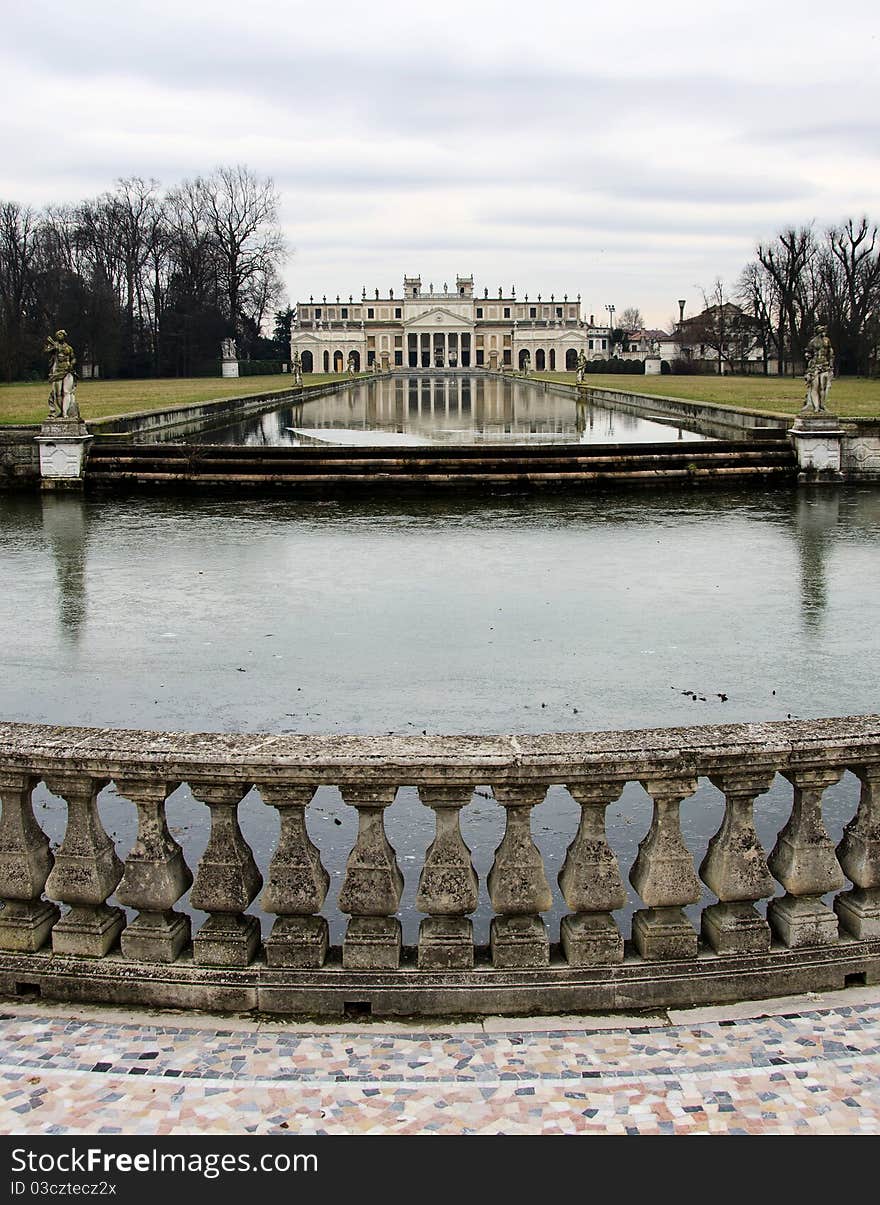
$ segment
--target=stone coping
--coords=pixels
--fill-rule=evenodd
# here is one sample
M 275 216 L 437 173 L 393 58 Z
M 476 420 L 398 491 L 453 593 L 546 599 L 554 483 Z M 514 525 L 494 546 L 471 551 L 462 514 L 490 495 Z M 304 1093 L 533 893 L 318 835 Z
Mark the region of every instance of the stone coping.
M 334 735 L 160 732 L 0 722 L 0 767 L 33 773 L 82 773 L 106 778 L 114 775 L 249 781 L 346 782 L 362 781 L 365 776 L 388 783 L 451 781 L 475 784 L 512 778 L 531 781 L 638 780 L 660 777 L 690 777 L 730 771 L 746 765 L 751 769 L 805 769 L 880 763 L 880 715 L 604 732 L 503 735 Z

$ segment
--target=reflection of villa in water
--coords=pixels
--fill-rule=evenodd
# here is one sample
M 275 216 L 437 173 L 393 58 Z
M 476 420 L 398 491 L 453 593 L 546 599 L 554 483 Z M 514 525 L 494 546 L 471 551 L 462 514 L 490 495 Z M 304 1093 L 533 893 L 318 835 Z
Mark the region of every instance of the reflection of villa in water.
M 482 298 L 475 296 L 473 277 L 457 277 L 454 289 L 430 286 L 423 291 L 420 277 L 404 277 L 403 296 L 380 296 L 378 288 L 370 299 L 364 290 L 359 301 L 325 298 L 298 303 L 291 338 L 292 354 L 300 352 L 304 372 L 344 372 L 351 356 L 357 371 L 378 362 L 383 370 L 398 368 L 431 369 L 523 367 L 527 361 L 534 370 L 575 370 L 580 350 L 589 358 L 600 359 L 608 355 L 610 328 L 582 320 L 581 299 L 555 295 L 517 298 L 513 285 L 506 296 L 500 287 L 494 297 L 485 288 Z
M 317 442 L 332 443 L 366 443 L 365 433 L 380 434 L 376 444 L 439 443 L 460 444 L 490 442 L 535 443 L 571 442 L 576 443 L 653 442 L 680 439 L 701 439 L 699 435 L 631 413 L 574 401 L 570 393 L 541 382 L 461 372 L 444 374 L 405 374 L 357 380 L 334 392 L 294 406 L 286 406 L 219 431 L 203 431 L 194 441 L 252 444 L 266 446 Z

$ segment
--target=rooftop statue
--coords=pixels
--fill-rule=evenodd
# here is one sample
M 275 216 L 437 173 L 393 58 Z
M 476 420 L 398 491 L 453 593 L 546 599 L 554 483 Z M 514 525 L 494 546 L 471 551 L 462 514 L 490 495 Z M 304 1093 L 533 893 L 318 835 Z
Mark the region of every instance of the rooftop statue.
M 75 370 L 76 358 L 71 345 L 66 342 L 66 330 L 57 330 L 54 336 L 48 336 L 44 351 L 50 356 L 49 374 L 50 390 L 48 406 L 48 419 L 81 419 L 75 394 L 76 384 Z
M 825 326 L 821 324 L 807 346 L 806 353 L 807 362 L 805 374 L 806 390 L 805 411 L 825 412 L 827 397 L 833 375 L 833 349 Z

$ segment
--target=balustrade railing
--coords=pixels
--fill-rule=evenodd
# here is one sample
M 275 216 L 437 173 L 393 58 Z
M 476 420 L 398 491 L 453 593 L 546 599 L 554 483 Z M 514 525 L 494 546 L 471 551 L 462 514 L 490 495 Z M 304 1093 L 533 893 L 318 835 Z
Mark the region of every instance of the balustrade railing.
M 197 983 L 207 1004 L 240 978 L 256 1008 L 263 987 L 283 1010 L 314 1011 L 352 992 L 380 993 L 385 1011 L 425 1011 L 417 998 L 420 981 L 432 988 L 426 999 L 445 1011 L 529 1010 L 562 1001 L 574 1006 L 654 1004 L 880 980 L 880 716 L 636 732 L 507 737 L 333 737 L 172 734 L 0 724 L 0 991 L 29 983 L 55 996 L 175 1002 L 175 992 Z M 434 834 L 418 873 L 415 907 L 421 917 L 416 948 L 403 947 L 400 913 L 404 879 L 384 818 L 401 786 L 413 786 L 434 818 Z M 481 885 L 460 825 L 461 811 L 486 784 L 504 815 L 504 832 L 485 882 L 492 911 L 488 948 L 475 946 L 473 922 Z M 621 865 L 606 833 L 605 812 L 631 781 L 641 784 L 652 803 L 652 819 L 628 875 L 639 901 L 628 940 L 614 918 L 628 898 Z M 357 830 L 336 900 L 328 899 L 331 877 L 306 827 L 315 790 L 333 784 L 357 814 Z M 532 834 L 531 815 L 551 786 L 565 786 L 581 815 L 558 876 L 552 876 Z M 724 814 L 699 866 L 683 838 L 679 812 L 700 779 L 708 779 L 724 797 Z M 210 812 L 210 831 L 203 854 L 195 860 L 169 830 L 165 802 L 182 782 Z M 264 878 L 239 824 L 238 805 L 253 788 L 281 822 Z M 823 793 L 849 769 L 860 782 L 860 800 L 835 849 L 822 820 Z M 778 773 L 791 783 L 791 808 L 768 855 L 760 844 L 753 814 Z M 136 811 L 137 835 L 123 862 L 101 822 L 97 794 L 112 781 L 118 806 Z M 32 794 L 40 781 L 67 804 L 66 829 L 55 850 L 34 816 Z M 555 877 L 568 910 L 554 942 L 546 921 Z M 326 912 L 331 903 L 348 918 L 340 950 L 331 946 Z M 189 890 L 188 906 L 208 914 L 195 933 L 181 902 Z M 257 899 L 271 923 L 264 940 L 252 906 Z M 698 926 L 690 918 L 702 900 Z

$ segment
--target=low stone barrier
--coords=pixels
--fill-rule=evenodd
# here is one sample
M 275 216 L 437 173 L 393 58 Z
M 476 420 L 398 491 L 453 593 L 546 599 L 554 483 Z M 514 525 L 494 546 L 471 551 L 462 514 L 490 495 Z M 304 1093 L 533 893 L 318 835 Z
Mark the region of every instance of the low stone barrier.
M 13 489 L 33 488 L 38 484 L 40 477 L 40 463 L 39 446 L 35 441 L 40 432 L 39 426 L 0 426 L 0 488 Z
M 55 999 L 282 1013 L 471 1014 L 656 1008 L 819 990 L 880 981 L 880 716 L 644 731 L 532 736 L 387 737 L 158 733 L 0 723 L 0 991 Z M 413 785 L 436 818 L 435 835 L 422 864 L 414 907 L 422 914 L 417 947 L 402 946 L 400 916 L 403 876 L 385 830 L 384 813 L 401 785 Z M 329 946 L 325 907 L 330 879 L 305 824 L 316 786 L 336 784 L 359 820 L 337 901 L 349 919 L 341 949 Z M 553 947 L 542 915 L 552 903 L 547 868 L 531 834 L 530 815 L 552 784 L 563 784 L 580 808 L 580 823 L 557 879 L 569 910 Z M 605 831 L 605 810 L 631 780 L 641 783 L 653 803 L 653 818 L 628 877 L 642 902 L 626 942 L 612 916 L 625 902 L 624 880 Z M 486 882 L 494 914 L 488 948 L 474 947 L 472 923 L 480 885 L 458 819 L 478 784 L 489 784 L 506 825 Z M 707 776 L 725 797 L 724 817 L 698 869 L 681 835 L 678 808 Z M 165 800 L 182 781 L 210 811 L 210 838 L 195 866 L 167 827 Z M 252 787 L 280 817 L 280 834 L 264 880 L 239 826 L 238 805 Z M 790 814 L 768 859 L 755 832 L 752 809 L 778 771 L 793 785 Z M 822 794 L 849 768 L 862 783 L 858 809 L 835 850 L 822 823 Z M 137 838 L 122 862 L 98 815 L 97 794 L 109 781 L 138 814 Z M 34 817 L 31 795 L 39 780 L 68 803 L 67 831 L 55 851 Z M 701 878 L 718 900 L 703 909 L 698 931 L 683 911 L 702 897 Z M 176 905 L 191 885 L 190 905 L 209 914 L 197 932 Z M 257 897 L 274 922 L 264 941 L 249 907 Z
M 755 437 L 756 430 L 779 438 L 791 427 L 792 420 L 754 410 L 741 410 L 734 407 L 682 398 L 659 396 L 609 388 L 597 388 L 587 385 L 580 388 L 593 403 L 633 411 L 643 417 L 654 416 L 667 422 L 679 422 L 692 429 L 715 438 Z

